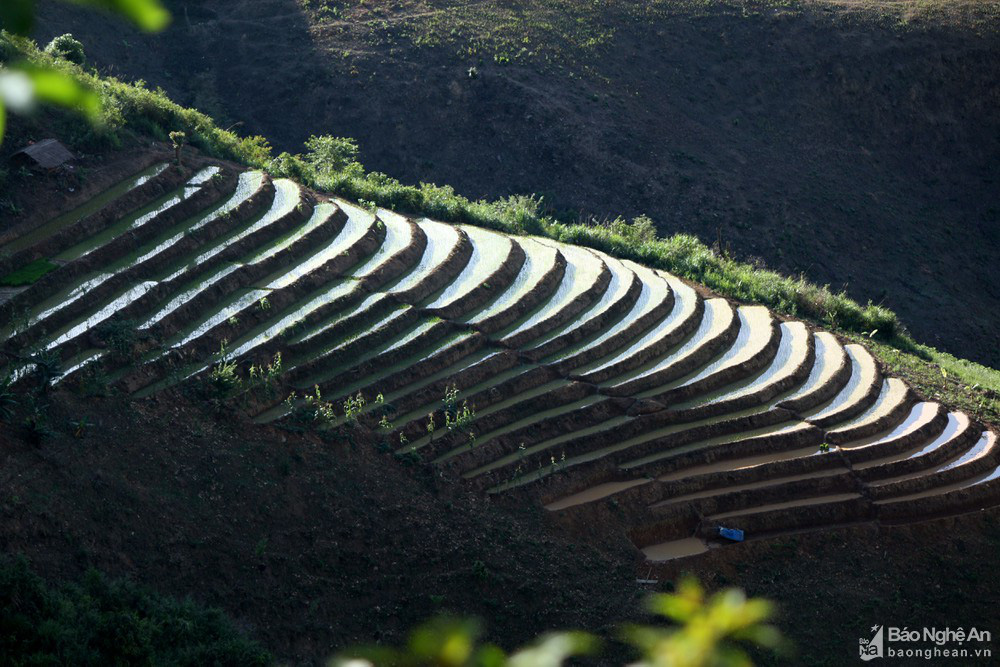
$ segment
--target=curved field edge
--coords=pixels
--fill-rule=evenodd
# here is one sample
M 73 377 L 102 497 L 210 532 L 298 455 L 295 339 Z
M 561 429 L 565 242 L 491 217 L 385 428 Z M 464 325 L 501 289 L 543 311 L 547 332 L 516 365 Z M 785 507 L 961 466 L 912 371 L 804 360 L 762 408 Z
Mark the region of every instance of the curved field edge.
M 702 284 L 717 293 L 747 303 L 759 303 L 785 315 L 805 319 L 864 342 L 882 363 L 903 375 L 929 396 L 966 410 L 987 422 L 1000 423 L 1000 371 L 955 357 L 914 341 L 893 311 L 870 302 L 864 307 L 841 292 L 727 257 L 688 233 L 659 238 L 651 221 L 641 217 L 630 222 L 620 218 L 599 224 L 569 223 L 548 215 L 538 196 L 513 196 L 493 202 L 468 200 L 449 187 L 431 184 L 407 185 L 381 172 L 367 172 L 358 160 L 354 140 L 329 138 L 311 142 L 306 155 L 281 154 L 273 158 L 268 140 L 258 136 L 244 137 L 218 127 L 209 116 L 171 101 L 163 91 L 148 90 L 142 81 L 131 83 L 97 75 L 44 53 L 32 40 L 1 33 L 0 38 L 0 63 L 22 59 L 45 63 L 72 74 L 99 92 L 104 108 L 96 123 L 62 112 L 46 111 L 44 119 L 11 117 L 9 130 L 12 140 L 38 130 L 42 122 L 61 130 L 60 136 L 74 149 L 92 153 L 117 149 L 144 136 L 166 141 L 169 131 L 184 130 L 191 145 L 209 155 L 264 169 L 276 177 L 292 177 L 318 190 L 370 205 L 378 205 L 411 215 L 424 215 L 450 222 L 464 223 L 516 234 L 534 234 L 603 251 L 618 258 L 633 260 Z M 3 172 L 0 177 L 0 215 L 18 211 L 14 195 L 25 176 Z

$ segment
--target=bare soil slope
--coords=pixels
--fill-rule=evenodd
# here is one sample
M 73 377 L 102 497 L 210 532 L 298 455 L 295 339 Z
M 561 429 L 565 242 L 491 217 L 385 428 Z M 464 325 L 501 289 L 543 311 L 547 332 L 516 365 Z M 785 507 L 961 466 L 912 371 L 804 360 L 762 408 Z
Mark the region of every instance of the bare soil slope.
M 91 59 L 104 72 L 145 79 L 179 99 L 272 139 L 278 147 L 296 152 L 309 134 L 328 133 L 358 138 L 366 166 L 406 180 L 446 183 L 471 196 L 495 197 L 522 192 L 541 192 L 552 207 L 576 215 L 651 214 L 663 232 L 689 231 L 775 268 L 847 289 L 857 300 L 883 302 L 898 311 L 919 340 L 1000 367 L 995 331 L 1000 323 L 1000 271 L 996 253 L 1000 230 L 1000 36 L 997 4 L 950 0 L 932 3 L 640 3 L 621 1 L 582 5 L 551 0 L 467 4 L 434 0 L 350 3 L 248 0 L 220 5 L 192 0 L 173 0 L 175 23 L 163 36 L 142 36 L 62 5 L 45 6 L 39 39 L 71 30 L 86 43 Z
M 359 642 L 399 640 L 414 624 L 447 610 L 488 618 L 494 641 L 524 643 L 551 627 L 587 627 L 597 631 L 635 613 L 639 592 L 627 584 L 634 576 L 628 558 L 611 559 L 584 545 L 574 545 L 549 529 L 540 507 L 503 508 L 459 490 L 427 468 L 410 466 L 376 450 L 377 441 L 360 431 L 352 439 L 320 440 L 256 426 L 181 398 L 133 403 L 115 399 L 81 399 L 65 394 L 52 398 L 50 416 L 55 434 L 39 445 L 26 442 L 20 429 L 0 424 L 4 492 L 0 493 L 0 548 L 6 553 L 24 553 L 43 576 L 73 578 L 93 566 L 116 577 L 129 576 L 158 590 L 219 606 L 278 656 L 295 664 L 319 664 L 337 649 Z M 69 422 L 89 422 L 77 439 Z
M 359 430 L 352 440 L 323 441 L 253 425 L 178 395 L 136 402 L 78 397 L 63 392 L 49 397 L 52 437 L 32 445 L 20 429 L 0 424 L 0 547 L 6 553 L 25 553 L 43 576 L 74 579 L 93 566 L 115 577 L 130 577 L 157 590 L 220 607 L 279 658 L 292 664 L 321 664 L 335 649 L 361 641 L 399 642 L 410 625 L 444 609 L 483 617 L 493 640 L 512 647 L 554 627 L 582 627 L 612 636 L 615 625 L 633 618 L 648 587 L 635 584 L 636 577 L 658 579 L 665 590 L 681 572 L 693 571 L 713 588 L 736 585 L 780 603 L 779 626 L 797 643 L 796 665 L 843 665 L 856 658 L 857 641 L 872 625 L 972 627 L 1000 632 L 996 606 L 1000 580 L 991 573 L 1000 544 L 998 509 L 902 527 L 870 524 L 718 549 L 704 557 L 655 568 L 633 566 L 634 550 L 624 535 L 607 534 L 592 547 L 564 533 L 535 506 L 486 500 L 463 492 L 459 483 L 377 451 L 378 442 Z M 625 664 L 620 647 L 611 646 L 602 664 Z M 76 425 L 85 416 L 89 425 L 75 438 Z

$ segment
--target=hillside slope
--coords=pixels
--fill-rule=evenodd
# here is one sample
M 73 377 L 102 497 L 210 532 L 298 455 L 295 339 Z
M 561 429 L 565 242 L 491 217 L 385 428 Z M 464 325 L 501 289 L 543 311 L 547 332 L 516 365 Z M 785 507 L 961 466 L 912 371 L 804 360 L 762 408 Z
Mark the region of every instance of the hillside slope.
M 441 481 L 437 476 L 375 451 L 373 440 L 359 432 L 353 444 L 262 429 L 183 397 L 133 404 L 115 397 L 93 398 L 62 392 L 49 398 L 52 434 L 39 445 L 27 442 L 21 429 L 0 423 L 4 489 L 0 496 L 0 530 L 3 552 L 26 554 L 40 573 L 56 579 L 74 578 L 93 567 L 117 577 L 129 577 L 161 591 L 223 608 L 241 628 L 291 665 L 321 664 L 340 647 L 373 640 L 397 641 L 412 626 L 444 610 L 488 618 L 492 639 L 514 647 L 553 627 L 585 627 L 596 631 L 632 615 L 638 600 L 627 561 L 615 560 L 555 533 L 535 508 L 500 508 Z M 71 424 L 83 419 L 89 424 L 76 438 Z
M 681 568 L 698 568 L 718 587 L 735 578 L 753 592 L 778 598 L 807 665 L 849 652 L 872 612 L 964 619 L 971 612 L 964 595 L 939 595 L 933 584 L 943 580 L 958 592 L 983 579 L 995 541 L 1000 447 L 973 419 L 918 398 L 858 347 L 794 322 L 773 320 L 761 306 L 738 306 L 668 276 L 579 247 L 362 209 L 342 200 L 323 201 L 291 182 L 189 154 L 184 168 L 166 167 L 164 152 L 116 162 L 130 189 L 5 242 L 7 265 L 42 255 L 64 262 L 3 304 L 4 349 L 18 399 L 0 424 L 5 471 L 0 516 L 4 550 L 28 554 L 46 576 L 69 577 L 90 566 L 221 607 L 281 657 L 307 664 L 320 661 L 339 645 L 369 638 L 394 642 L 409 624 L 440 609 L 481 615 L 504 644 L 521 642 L 545 627 L 572 625 L 601 631 L 632 616 L 642 589 L 632 577 L 673 579 Z M 750 530 L 744 545 L 713 545 L 705 557 L 659 563 L 684 535 L 704 536 L 721 519 Z M 817 643 L 808 639 L 815 606 L 863 592 L 878 596 Z M 915 605 L 903 610 L 889 592 L 922 581 Z M 742 433 L 762 421 L 803 420 L 792 431 Z M 621 472 L 621 467 L 639 493 L 591 486 Z M 775 561 L 795 572 L 829 569 L 838 576 L 775 578 Z M 315 400 L 281 402 L 288 388 L 307 391 Z M 874 553 L 888 559 L 884 564 L 844 569 Z M 423 425 L 425 415 L 442 426 L 436 438 Z M 388 401 L 359 402 L 382 388 Z M 700 439 L 721 432 L 740 435 L 736 440 Z M 655 391 L 649 400 L 629 398 L 645 387 Z M 975 623 L 993 613 L 977 603 Z M 476 465 L 506 463 L 477 475 Z M 628 460 L 646 454 L 638 473 Z M 725 416 L 702 429 L 704 416 Z M 827 452 L 823 440 L 844 446 Z
M 277 146 L 294 151 L 309 134 L 329 133 L 357 137 L 367 166 L 405 180 L 449 183 L 466 195 L 495 197 L 514 192 L 541 192 L 550 206 L 578 215 L 650 214 L 664 232 L 686 230 L 788 273 L 804 272 L 816 282 L 847 286 L 852 297 L 884 303 L 897 311 L 918 339 L 991 365 L 1000 365 L 995 333 L 1000 322 L 997 259 L 1000 151 L 997 4 L 950 0 L 933 3 L 740 3 L 608 2 L 582 6 L 553 0 L 465 5 L 431 1 L 342 3 L 257 0 L 219 6 L 176 0 L 174 26 L 159 38 L 135 35 L 60 5 L 45 7 L 39 38 L 73 29 L 102 70 L 146 79 L 186 102 L 272 138 Z

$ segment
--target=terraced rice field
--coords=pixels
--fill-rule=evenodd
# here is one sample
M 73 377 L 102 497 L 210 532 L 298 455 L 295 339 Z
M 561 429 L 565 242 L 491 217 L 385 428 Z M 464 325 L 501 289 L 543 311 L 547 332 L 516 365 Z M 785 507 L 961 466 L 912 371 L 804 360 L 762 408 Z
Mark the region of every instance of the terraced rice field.
M 579 247 L 366 209 L 335 199 L 324 201 L 290 181 L 210 164 L 183 171 L 154 164 L 106 194 L 4 243 L 3 275 L 42 258 L 59 267 L 21 290 L 7 290 L 1 330 L 8 372 L 26 383 L 41 361 L 59 369 L 52 382 L 67 386 L 99 377 L 138 398 L 209 380 L 226 363 L 245 371 L 282 361 L 266 386 L 234 386 L 255 421 L 297 428 L 314 414 L 305 396 L 318 392 L 337 407 L 360 394 L 353 418 L 380 432 L 401 456 L 420 458 L 485 494 L 520 494 L 573 525 L 623 530 L 651 562 L 686 557 L 720 547 L 719 526 L 743 529 L 750 540 L 856 522 L 906 522 L 1000 503 L 997 436 L 968 416 L 917 396 L 898 378 L 887 377 L 865 348 L 798 321 L 783 321 L 763 307 L 730 303 L 671 275 Z M 324 420 L 322 428 L 340 428 L 345 416 Z

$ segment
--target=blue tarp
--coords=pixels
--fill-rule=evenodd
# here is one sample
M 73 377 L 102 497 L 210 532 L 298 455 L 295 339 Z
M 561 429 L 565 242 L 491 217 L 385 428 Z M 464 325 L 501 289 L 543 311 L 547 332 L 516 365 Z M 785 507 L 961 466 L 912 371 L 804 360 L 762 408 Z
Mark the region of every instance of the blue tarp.
M 744 532 L 743 530 L 719 527 L 718 532 L 721 537 L 734 541 L 741 542 L 744 540 Z

